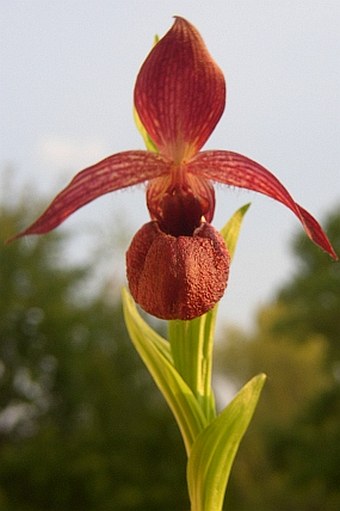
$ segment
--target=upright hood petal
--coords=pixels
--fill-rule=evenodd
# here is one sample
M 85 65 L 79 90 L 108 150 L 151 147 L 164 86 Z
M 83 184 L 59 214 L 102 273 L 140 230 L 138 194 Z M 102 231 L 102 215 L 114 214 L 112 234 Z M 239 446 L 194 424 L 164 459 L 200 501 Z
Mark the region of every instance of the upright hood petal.
M 91 201 L 107 193 L 156 178 L 169 172 L 169 164 L 161 156 L 154 153 L 143 151 L 127 151 L 113 155 L 78 173 L 64 190 L 58 194 L 43 214 L 30 226 L 9 240 L 10 241 L 28 234 L 42 234 L 53 230 L 74 212 Z
M 223 74 L 208 52 L 204 42 L 197 30 L 188 22 L 182 18 L 177 17 L 172 27 L 162 39 L 155 45 L 142 66 L 136 81 L 134 97 L 135 106 L 142 123 L 161 153 L 172 159 L 176 163 L 189 159 L 201 148 L 212 132 L 223 112 L 225 104 L 226 89 Z
M 331 255 L 334 260 L 338 258 L 326 235 L 316 220 L 303 208 L 296 203 L 287 190 L 276 177 L 262 166 L 254 161 L 240 154 L 229 151 L 218 150 L 214 151 L 205 151 L 198 154 L 193 161 L 188 164 L 188 171 L 196 175 L 225 184 L 240 187 L 259 192 L 279 201 L 292 210 L 301 222 L 308 236 L 319 246 Z

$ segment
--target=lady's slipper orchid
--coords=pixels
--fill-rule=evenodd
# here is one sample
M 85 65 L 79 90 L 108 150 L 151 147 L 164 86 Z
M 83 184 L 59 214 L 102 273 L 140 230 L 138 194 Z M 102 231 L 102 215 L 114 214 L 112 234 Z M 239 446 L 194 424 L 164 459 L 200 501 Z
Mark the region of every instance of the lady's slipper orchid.
M 44 213 L 29 227 L 16 236 L 45 233 L 55 228 L 76 210 L 101 195 L 147 181 L 147 204 L 152 221 L 143 226 L 135 236 L 127 253 L 127 272 L 130 289 L 134 298 L 147 312 L 164 319 L 189 319 L 200 315 L 213 307 L 223 294 L 227 281 L 229 266 L 229 256 L 221 236 L 210 224 L 214 215 L 215 197 L 212 182 L 217 182 L 263 193 L 279 201 L 292 210 L 301 222 L 308 236 L 335 259 L 336 255 L 322 228 L 310 214 L 295 202 L 289 193 L 273 174 L 257 163 L 237 153 L 221 150 L 200 151 L 221 117 L 225 106 L 226 90 L 223 74 L 209 54 L 201 37 L 195 28 L 183 18 L 177 17 L 171 29 L 154 47 L 143 64 L 137 77 L 134 94 L 135 107 L 141 122 L 158 152 L 137 150 L 118 153 L 78 173 L 66 188 L 59 193 Z

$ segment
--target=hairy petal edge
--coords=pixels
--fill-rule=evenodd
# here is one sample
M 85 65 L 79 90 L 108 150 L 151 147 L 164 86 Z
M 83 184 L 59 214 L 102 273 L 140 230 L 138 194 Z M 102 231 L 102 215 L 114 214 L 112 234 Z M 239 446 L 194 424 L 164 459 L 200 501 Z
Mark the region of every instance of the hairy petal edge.
M 242 155 L 229 151 L 217 150 L 215 151 L 204 151 L 198 154 L 192 161 L 188 163 L 187 170 L 194 174 L 214 181 L 233 186 L 244 188 L 264 194 L 280 202 L 292 210 L 301 222 L 306 232 L 310 239 L 324 250 L 330 254 L 333 259 L 337 260 L 338 257 L 326 235 L 317 221 L 303 208 L 295 202 L 287 190 L 273 174 L 262 166 L 254 161 Z
M 171 164 L 157 154 L 145 151 L 126 151 L 111 156 L 90 167 L 86 168 L 75 176 L 66 188 L 59 193 L 41 216 L 30 226 L 10 239 L 10 241 L 29 234 L 41 234 L 49 232 L 58 226 L 74 212 L 86 204 L 103 195 L 114 191 L 141 183 L 169 173 Z

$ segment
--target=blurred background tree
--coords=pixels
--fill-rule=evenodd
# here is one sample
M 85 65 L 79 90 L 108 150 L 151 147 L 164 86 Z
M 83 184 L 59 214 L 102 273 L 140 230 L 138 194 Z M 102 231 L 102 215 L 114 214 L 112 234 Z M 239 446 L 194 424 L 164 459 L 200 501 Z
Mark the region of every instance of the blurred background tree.
M 294 251 L 297 260 L 296 273 L 277 293 L 271 304 L 259 311 L 256 330 L 249 335 L 237 328 L 226 331 L 224 337 L 230 342 L 220 345 L 217 361 L 220 372 L 228 375 L 229 381 L 238 387 L 254 374 L 263 371 L 267 373 L 268 377 L 256 414 L 237 457 L 227 494 L 226 509 L 237 511 L 337 511 L 340 506 L 340 264 L 334 263 L 302 235 L 295 238 Z M 328 217 L 325 226 L 336 251 L 340 255 L 340 209 Z
M 134 351 L 125 331 L 120 303 L 110 291 L 111 286 L 95 286 L 95 292 L 88 293 L 92 267 L 98 265 L 98 260 L 81 267 L 65 264 L 66 235 L 59 232 L 42 237 L 31 237 L 0 248 L 0 511 L 107 511 L 111 509 L 119 511 L 185 511 L 189 508 L 185 479 L 185 454 L 176 426 L 161 397 Z M 273 301 L 259 312 L 255 330 L 248 334 L 237 328 L 226 327 L 217 348 L 216 367 L 219 377 L 228 375 L 228 386 L 239 388 L 256 373 L 265 371 L 269 376 L 254 419 L 238 454 L 227 493 L 226 508 L 235 511 L 334 511 L 340 508 L 340 265 L 333 262 L 301 235 L 295 240 L 296 273 L 275 295 Z M 3 240 L 18 230 L 18 224 L 27 217 L 24 200 L 15 205 L 3 204 L 0 209 L 0 232 Z M 331 215 L 325 225 L 336 250 L 340 254 L 340 210 Z M 31 217 L 33 206 L 31 194 L 29 207 Z
M 91 265 L 80 268 L 71 267 L 64 263 L 63 252 L 66 236 L 54 233 L 47 236 L 25 239 L 0 247 L 0 511 L 118 510 L 168 510 L 188 508 L 185 479 L 185 454 L 176 426 L 161 397 L 134 351 L 124 327 L 120 302 L 112 300 L 107 288 L 100 290 L 96 296 L 86 293 Z M 18 226 L 27 215 L 23 203 L 16 206 L 2 205 L 0 212 L 0 229 L 2 241 L 19 230 Z M 34 205 L 31 197 L 29 203 L 31 217 Z

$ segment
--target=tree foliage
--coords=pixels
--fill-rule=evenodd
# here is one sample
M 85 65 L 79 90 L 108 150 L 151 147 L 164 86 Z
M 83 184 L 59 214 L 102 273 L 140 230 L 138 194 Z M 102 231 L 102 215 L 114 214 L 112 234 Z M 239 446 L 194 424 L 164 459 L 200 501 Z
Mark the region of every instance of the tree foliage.
M 296 509 L 300 511 L 334 511 L 340 508 L 340 317 L 340 265 L 332 261 L 315 247 L 299 235 L 294 242 L 294 251 L 297 261 L 297 272 L 277 293 L 276 298 L 259 312 L 256 331 L 248 335 L 236 329 L 228 332 L 229 343 L 220 350 L 218 362 L 233 383 L 239 385 L 259 371 L 267 372 L 268 379 L 260 401 L 256 415 L 239 453 L 232 476 L 226 508 L 238 511 L 284 511 Z M 340 210 L 329 216 L 326 227 L 338 254 L 340 254 Z
M 65 511 L 77 509 L 92 511 L 130 511 L 188 509 L 184 472 L 185 454 L 177 429 L 161 397 L 130 344 L 123 324 L 120 303 L 113 301 L 105 289 L 93 294 L 86 293 L 91 264 L 83 268 L 67 266 L 64 260 L 65 236 L 51 234 L 41 238 L 28 238 L 0 249 L 0 511 Z M 294 245 L 297 263 L 297 272 L 277 293 L 275 300 L 260 311 L 256 331 L 248 335 L 238 329 L 228 330 L 218 352 L 217 365 L 223 375 L 228 375 L 229 383 L 238 387 L 255 374 L 265 371 L 268 377 L 254 420 L 242 444 L 233 469 L 225 507 L 237 511 L 284 511 L 296 509 L 300 511 L 334 511 L 340 509 L 340 350 L 340 267 L 302 237 L 298 237 Z M 0 230 L 3 240 L 18 230 L 18 223 L 26 214 L 24 206 L 15 207 L 3 206 L 0 211 Z M 328 231 L 336 250 L 340 254 L 340 210 L 330 216 L 327 223 Z
M 184 450 L 175 425 L 166 407 L 134 351 L 124 327 L 120 303 L 114 303 L 104 291 L 89 299 L 85 298 L 89 267 L 73 268 L 63 263 L 64 236 L 52 234 L 43 238 L 25 239 L 0 248 L 0 511 L 116 510 L 121 511 L 136 510 L 183 509 L 187 507 L 184 467 Z M 3 206 L 0 213 L 0 231 L 4 239 L 18 230 L 18 221 L 26 215 L 23 207 L 11 208 Z

